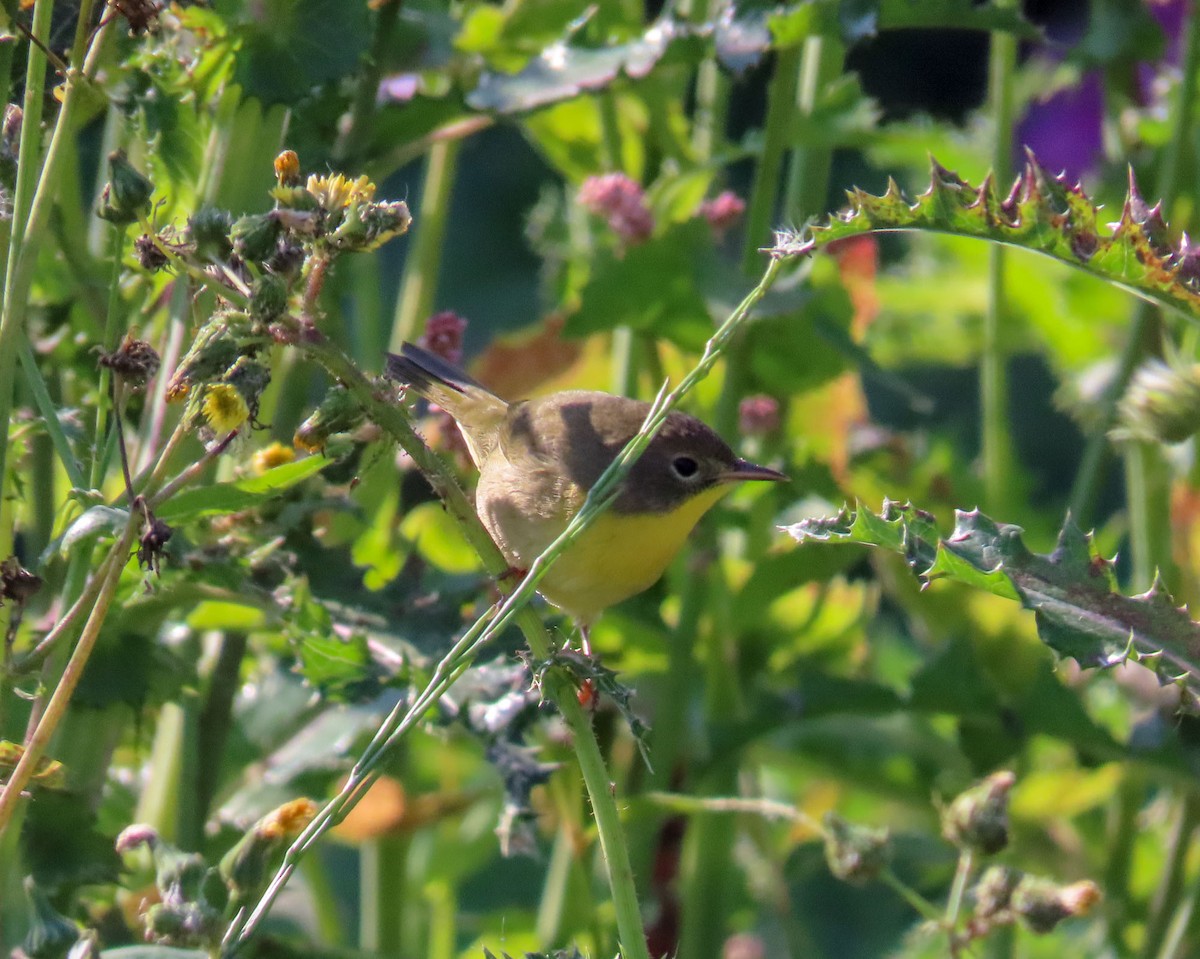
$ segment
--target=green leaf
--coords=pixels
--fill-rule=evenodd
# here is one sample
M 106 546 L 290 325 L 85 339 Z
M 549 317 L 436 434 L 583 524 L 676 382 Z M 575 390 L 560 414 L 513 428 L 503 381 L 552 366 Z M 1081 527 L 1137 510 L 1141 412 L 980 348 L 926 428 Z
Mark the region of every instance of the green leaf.
M 464 574 L 476 572 L 480 569 L 480 561 L 477 555 L 467 542 L 454 522 L 440 503 L 431 502 L 418 505 L 406 514 L 400 525 L 400 533 L 413 542 L 418 552 L 436 568 L 451 574 Z M 360 558 L 356 552 L 356 561 Z
M 252 508 L 265 503 L 329 465 L 329 460 L 319 454 L 275 467 L 260 475 L 236 481 L 182 491 L 161 505 L 156 511 L 157 518 L 170 523 L 181 523 L 205 516 L 222 515 Z
M 944 577 L 1017 601 L 1035 613 L 1039 637 L 1061 655 L 1073 657 L 1085 666 L 1107 667 L 1133 659 L 1155 670 L 1163 681 L 1185 681 L 1194 698 L 1200 686 L 1200 624 L 1194 623 L 1157 582 L 1148 593 L 1133 598 L 1117 592 L 1110 562 L 1098 554 L 1091 538 L 1067 522 L 1052 554 L 1034 554 L 1023 544 L 1020 527 L 996 523 L 977 511 L 957 512 L 954 533 L 941 539 L 928 513 L 887 501 L 877 516 L 859 505 L 855 511 L 845 508 L 834 518 L 805 520 L 784 529 L 798 541 L 864 543 L 903 553 L 913 570 L 926 581 Z
M 705 221 L 694 220 L 672 225 L 661 234 L 628 249 L 621 256 L 609 251 L 599 256 L 589 280 L 582 292 L 580 309 L 568 319 L 565 330 L 568 335 L 580 337 L 625 326 L 666 337 L 686 348 L 699 348 L 711 333 L 712 327 L 705 299 L 700 293 L 699 284 L 714 260 L 711 232 Z
M 509 114 L 523 112 L 604 88 L 622 75 L 637 78 L 646 76 L 667 54 L 688 46 L 691 59 L 698 60 L 703 51 L 699 28 L 664 16 L 632 41 L 598 48 L 570 45 L 571 36 L 550 45 L 518 71 L 509 74 L 486 69 L 480 76 L 476 87 L 465 98 L 473 109 Z
M 64 554 L 68 553 L 85 541 L 104 534 L 114 537 L 129 523 L 129 514 L 127 510 L 101 505 L 96 505 L 89 508 L 71 524 L 59 541 L 58 550 Z
M 1030 153 L 1026 167 L 1007 194 L 1000 194 L 990 174 L 977 188 L 934 161 L 929 189 L 910 201 L 893 180 L 884 194 L 877 197 L 857 188 L 848 192 L 849 207 L 824 222 L 810 224 L 798 232 L 780 231 L 771 254 L 777 257 L 805 256 L 847 236 L 893 231 L 921 231 L 984 239 L 1036 252 L 1071 265 L 1194 319 L 1200 314 L 1200 281 L 1197 277 L 1200 252 L 1185 240 L 1172 246 L 1159 206 L 1150 207 L 1139 193 L 1130 173 L 1130 186 L 1120 218 L 1110 233 L 1100 227 L 1102 212 L 1079 186 L 1069 186 L 1064 179 L 1050 176 Z

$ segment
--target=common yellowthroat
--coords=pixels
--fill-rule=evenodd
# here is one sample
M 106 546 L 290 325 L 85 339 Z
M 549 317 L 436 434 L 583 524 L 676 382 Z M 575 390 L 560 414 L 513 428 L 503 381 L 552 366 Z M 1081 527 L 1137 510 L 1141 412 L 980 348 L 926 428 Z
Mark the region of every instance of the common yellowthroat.
M 386 373 L 447 411 L 459 426 L 480 475 L 475 506 L 482 522 L 511 566 L 524 571 L 561 534 L 605 469 L 641 427 L 650 408 L 648 403 L 600 392 L 571 390 L 510 404 L 438 356 L 406 342 L 399 355 L 387 354 Z M 656 583 L 702 515 L 738 482 L 749 480 L 785 481 L 783 473 L 740 459 L 714 431 L 695 417 L 674 410 L 626 477 L 614 502 L 553 565 L 539 583 L 540 593 L 586 628 L 604 609 Z

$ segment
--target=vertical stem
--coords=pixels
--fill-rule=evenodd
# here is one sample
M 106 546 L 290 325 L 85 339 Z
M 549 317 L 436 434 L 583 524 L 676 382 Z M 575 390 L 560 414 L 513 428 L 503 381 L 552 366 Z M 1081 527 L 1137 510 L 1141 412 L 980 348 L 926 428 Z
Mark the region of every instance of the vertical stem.
M 729 85 L 714 52 L 707 55 L 698 68 L 695 83 L 695 106 L 692 124 L 692 145 L 699 163 L 708 163 L 724 142 L 728 100 Z M 707 4 L 697 1 L 693 9 L 688 11 L 689 19 L 696 23 L 706 19 L 711 21 L 718 13 L 722 0 L 710 0 Z
M 403 343 L 417 338 L 434 308 L 446 226 L 460 145 L 456 139 L 435 142 L 428 153 L 419 211 L 415 220 L 415 235 L 405 268 L 389 345 L 392 351 L 398 351 Z
M 41 125 L 45 90 L 46 56 L 38 44 L 29 44 L 22 123 L 4 285 L 3 311 L 0 315 L 0 502 L 8 500 L 7 457 L 11 412 L 14 395 L 18 334 L 24 329 L 24 310 L 16 308 L 20 298 L 12 298 L 10 292 L 15 280 L 18 264 L 28 239 L 26 233 L 41 160 Z M 53 8 L 53 0 L 35 0 L 31 34 L 43 43 L 47 42 Z M 0 555 L 8 555 L 11 549 L 11 533 L 8 522 L 0 523 Z
M 1169 504 L 1170 482 L 1167 468 L 1156 445 L 1144 442 L 1129 442 L 1124 449 L 1127 505 L 1129 520 L 1130 550 L 1132 561 L 1131 587 L 1136 591 L 1149 590 L 1157 574 L 1162 574 L 1170 591 L 1178 588 L 1178 573 L 1170 561 L 1171 537 Z
M 998 243 L 989 248 L 989 268 L 986 309 L 984 318 L 980 363 L 980 387 L 983 476 L 986 503 L 994 514 L 1006 514 L 1011 497 L 1013 458 L 1011 439 L 1008 427 L 1008 389 L 1004 329 L 1006 250 Z M 1001 189 L 1011 179 L 1014 112 L 1013 76 L 1016 64 L 1016 37 L 1007 31 L 993 31 L 991 35 L 990 98 L 996 133 L 993 149 L 992 172 Z M 1014 6 L 1013 0 L 1002 0 L 1001 6 Z
M 120 287 L 123 254 L 126 231 L 125 225 L 111 224 L 109 253 L 111 270 L 108 302 L 102 347 L 106 353 L 115 350 L 120 331 L 124 324 L 119 322 L 122 310 Z M 103 480 L 107 466 L 105 452 L 108 430 L 108 417 L 112 374 L 108 367 L 100 366 L 95 430 L 93 438 L 90 483 L 93 488 L 99 488 Z M 116 410 L 115 415 L 120 416 L 120 411 Z
M 359 949 L 383 955 L 403 955 L 402 945 L 406 937 L 411 940 L 414 930 L 405 930 L 405 915 L 413 913 L 405 898 L 412 893 L 406 887 L 406 880 L 409 840 L 408 835 L 385 835 L 368 840 L 360 847 L 360 918 Z
M 1177 818 L 1170 841 L 1168 861 L 1155 896 L 1140 954 L 1141 959 L 1154 959 L 1159 953 L 1182 899 L 1185 887 L 1187 858 L 1192 845 L 1192 839 L 1200 822 L 1200 797 L 1190 791 L 1178 804 Z
M 764 131 L 762 153 L 758 164 L 747 215 L 747 230 L 743 261 L 743 268 L 747 275 L 755 275 L 761 268 L 761 255 L 758 250 L 768 243 L 775 213 L 776 198 L 786 149 L 791 116 L 794 110 L 798 71 L 801 63 L 801 50 L 796 47 L 777 50 L 775 68 L 768 90 L 768 103 Z
M 824 210 L 832 159 L 832 149 L 826 146 L 806 146 L 798 144 L 791 152 L 784 206 L 787 222 L 800 223 Z M 844 68 L 845 48 L 837 38 L 817 35 L 807 39 L 804 46 L 797 87 L 796 108 L 802 115 L 811 115 L 815 110 L 822 91 L 841 74 Z
M 367 138 L 374 109 L 385 57 L 400 13 L 401 0 L 386 0 L 376 6 L 377 12 L 373 41 L 369 52 L 364 59 L 357 83 L 350 113 L 350 121 L 343 136 L 336 143 L 332 154 L 335 166 L 355 165 Z
M 957 928 L 962 905 L 973 866 L 973 852 L 969 849 L 962 849 L 960 855 L 947 904 L 943 922 L 951 944 L 951 955 L 958 955 L 957 938 Z

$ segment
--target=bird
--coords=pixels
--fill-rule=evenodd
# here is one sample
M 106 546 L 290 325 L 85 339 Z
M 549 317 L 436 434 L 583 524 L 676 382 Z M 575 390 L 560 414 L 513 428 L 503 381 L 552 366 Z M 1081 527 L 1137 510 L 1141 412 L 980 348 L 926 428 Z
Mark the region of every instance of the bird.
M 597 391 L 568 390 L 518 402 L 508 403 L 443 358 L 412 343 L 404 343 L 398 354 L 386 354 L 385 374 L 438 406 L 455 420 L 480 475 L 474 497 L 477 514 L 513 571 L 525 571 L 564 530 L 606 468 L 639 431 L 651 407 L 647 402 Z M 702 516 L 736 485 L 748 481 L 786 481 L 784 473 L 741 459 L 715 431 L 694 416 L 674 410 L 625 477 L 611 504 L 549 568 L 537 586 L 542 596 L 573 619 L 586 639 L 588 628 L 605 609 L 652 586 L 660 578 Z

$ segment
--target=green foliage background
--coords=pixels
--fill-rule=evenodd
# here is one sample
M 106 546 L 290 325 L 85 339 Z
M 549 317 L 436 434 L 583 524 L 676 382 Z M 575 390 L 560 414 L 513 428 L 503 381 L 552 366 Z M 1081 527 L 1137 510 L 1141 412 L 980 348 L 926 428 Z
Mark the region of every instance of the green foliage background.
M 0 76 L 10 108 L 0 138 L 6 272 L 0 330 L 5 648 L 0 678 L 0 852 L 0 947 L 60 959 L 76 939 L 112 959 L 248 953 L 423 956 L 541 955 L 736 957 L 1016 956 L 1185 957 L 1200 952 L 1194 621 L 1175 607 L 1198 598 L 1194 435 L 1200 413 L 1195 330 L 1196 89 L 1200 28 L 1190 4 L 1166 32 L 1146 3 L 1104 0 L 1052 39 L 1010 2 L 868 0 L 646 8 L 636 3 L 281 0 L 171 4 L 6 4 Z M 680 401 L 790 483 L 738 491 L 708 517 L 661 584 L 605 614 L 591 635 L 600 663 L 549 657 L 540 619 L 565 643 L 571 627 L 539 603 L 478 648 L 470 625 L 494 605 L 498 569 L 459 491 L 472 475 L 444 417 L 408 403 L 378 376 L 383 356 L 448 308 L 469 319 L 464 346 L 479 375 L 506 396 L 583 386 L 650 398 L 686 377 L 726 317 L 714 367 Z M 1078 161 L 1083 187 L 1021 159 L 1020 120 L 1050 94 L 1089 85 L 1100 92 L 1096 156 Z M 1044 936 L 1017 906 L 987 913 L 979 878 L 997 862 L 1089 899 Z M 972 784 L 1011 769 L 1005 849 L 984 855 L 947 822 Z M 890 86 L 902 50 L 962 46 L 947 99 L 914 112 Z M 591 177 L 623 172 L 654 228 L 624 237 L 579 198 Z M 249 915 L 297 834 L 296 872 L 261 924 Z M 136 339 L 162 357 L 143 388 L 116 363 Z M 701 206 L 731 189 L 746 201 L 738 222 L 714 227 Z M 868 867 L 826 864 L 843 820 Z M 207 400 L 221 395 L 252 415 L 222 419 Z M 135 822 L 154 829 L 150 843 L 114 842 Z M 335 804 L 309 829 L 301 797 Z M 875 828 L 889 833 L 887 866 L 873 862 Z

